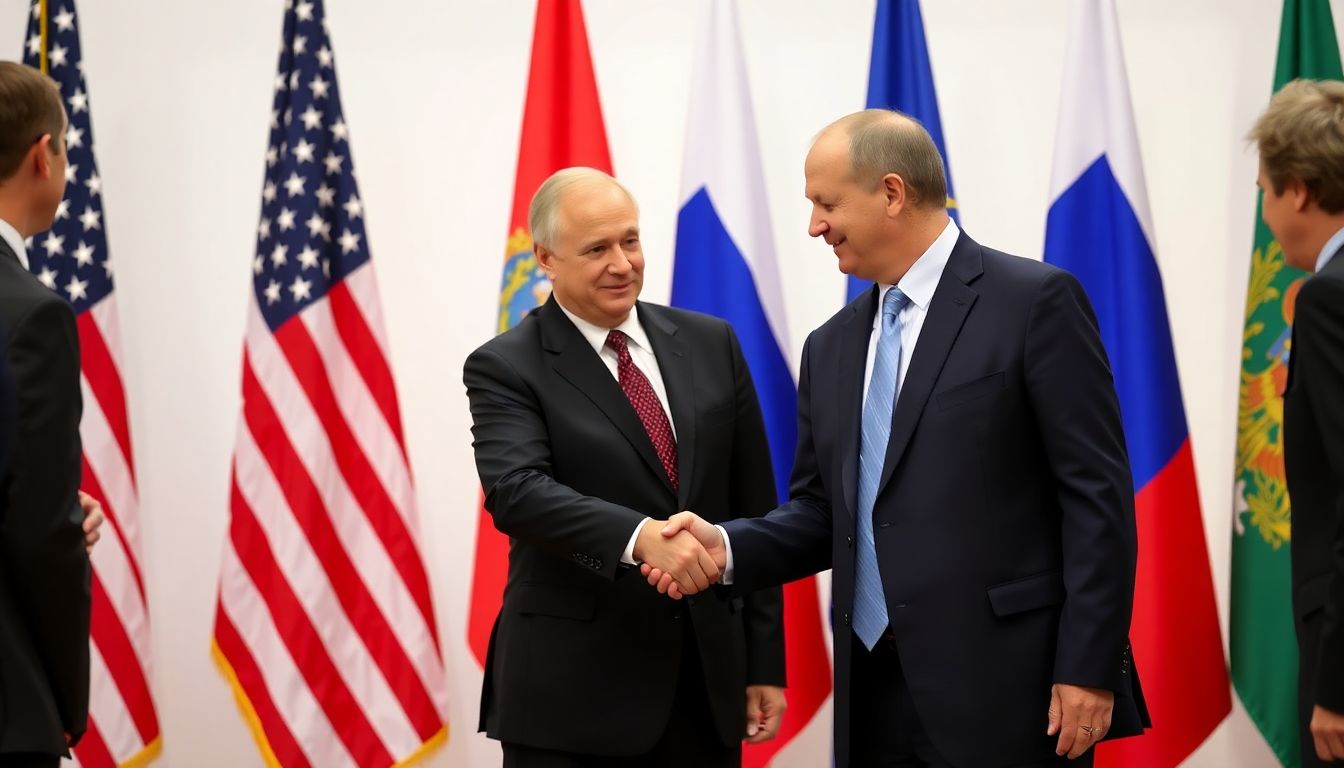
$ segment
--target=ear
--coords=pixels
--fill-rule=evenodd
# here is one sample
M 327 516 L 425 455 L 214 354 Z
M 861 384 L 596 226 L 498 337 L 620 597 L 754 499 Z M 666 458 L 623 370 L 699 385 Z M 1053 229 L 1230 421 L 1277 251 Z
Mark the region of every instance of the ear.
M 1310 191 L 1306 184 L 1301 179 L 1291 178 L 1285 183 L 1285 195 L 1289 197 L 1292 202 L 1294 211 L 1299 213 L 1304 212 L 1312 201 L 1312 196 Z
M 538 244 L 534 244 L 534 255 L 540 267 L 550 280 L 554 280 L 555 274 L 554 264 L 555 256 L 554 252 L 545 246 Z
M 888 173 L 883 178 L 881 182 L 883 192 L 886 198 L 886 205 L 887 215 L 891 218 L 897 217 L 907 205 L 908 199 L 908 190 L 903 178 L 896 173 Z
M 41 179 L 49 179 L 53 171 L 52 166 L 52 159 L 54 155 L 52 151 L 52 144 L 53 138 L 51 134 L 44 134 L 29 150 L 29 160 L 30 166 Z

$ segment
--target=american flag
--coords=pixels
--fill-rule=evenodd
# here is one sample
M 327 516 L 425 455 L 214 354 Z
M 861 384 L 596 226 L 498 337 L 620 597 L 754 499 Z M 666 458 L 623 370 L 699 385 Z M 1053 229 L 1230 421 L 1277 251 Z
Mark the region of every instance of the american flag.
M 383 767 L 406 762 L 446 740 L 447 690 L 419 537 L 415 499 L 366 234 L 364 212 L 352 167 L 349 131 L 342 117 L 330 40 L 320 0 L 286 1 L 262 198 L 244 348 L 242 413 L 235 447 L 231 492 L 231 524 L 223 560 L 214 636 L 215 656 L 230 683 L 268 765 Z
M 46 286 L 70 301 L 76 314 L 81 350 L 83 413 L 80 430 L 83 449 L 82 488 L 102 501 L 107 522 L 92 555 L 91 675 L 88 731 L 74 751 L 77 764 L 97 768 L 146 764 L 159 752 L 160 731 L 150 687 L 150 636 L 140 556 L 138 501 L 121 365 L 118 322 L 102 207 L 101 182 L 94 156 L 88 91 L 84 78 L 74 0 L 33 0 L 24 49 L 24 64 L 45 70 L 58 82 L 68 116 L 66 189 L 51 230 L 35 235 L 27 248 L 32 271 Z

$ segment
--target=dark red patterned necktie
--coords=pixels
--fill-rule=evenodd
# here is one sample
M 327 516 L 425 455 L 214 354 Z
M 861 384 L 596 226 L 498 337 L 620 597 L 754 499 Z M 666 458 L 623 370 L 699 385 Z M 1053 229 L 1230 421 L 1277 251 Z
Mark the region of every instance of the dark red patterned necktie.
M 676 441 L 668 418 L 655 391 L 642 371 L 634 364 L 628 349 L 626 334 L 618 330 L 611 330 L 606 340 L 606 346 L 614 350 L 618 357 L 618 377 L 620 386 L 630 402 L 642 423 L 664 468 L 674 492 L 679 492 Z

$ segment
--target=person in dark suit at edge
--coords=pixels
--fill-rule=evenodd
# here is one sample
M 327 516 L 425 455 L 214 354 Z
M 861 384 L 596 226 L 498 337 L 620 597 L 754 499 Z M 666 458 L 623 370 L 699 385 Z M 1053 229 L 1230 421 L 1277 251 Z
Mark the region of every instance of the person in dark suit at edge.
M 1344 760 L 1344 259 L 1338 255 L 1344 247 L 1344 82 L 1296 80 L 1277 92 L 1250 134 L 1259 151 L 1258 185 L 1263 192 L 1262 217 L 1282 248 L 1286 264 L 1309 273 L 1296 297 L 1283 416 L 1284 459 L 1291 509 L 1291 544 L 1292 597 L 1299 649 L 1299 704 L 1303 766 Z
M 923 126 L 902 113 L 871 109 L 841 118 L 818 136 L 805 161 L 806 194 L 812 205 L 809 233 L 831 245 L 841 271 L 877 283 L 809 336 L 801 355 L 798 443 L 789 501 L 764 517 L 711 525 L 689 512 L 674 517 L 664 534 L 695 533 L 736 588 L 756 589 L 831 568 L 835 631 L 835 753 L 837 766 L 1041 766 L 1090 763 L 1097 741 L 1141 733 L 1148 719 L 1128 641 L 1137 547 L 1132 482 L 1113 379 L 1091 306 L 1079 282 L 1064 270 L 980 246 L 947 216 L 944 162 Z M 693 590 L 647 567 L 650 582 L 676 596 Z
M 0 62 L 0 323 L 7 331 L 7 363 L 13 382 L 12 454 L 0 482 L 0 768 L 56 766 L 85 731 L 88 713 L 90 570 L 80 493 L 81 452 L 78 428 L 81 409 L 78 338 L 72 308 L 28 272 L 24 239 L 50 227 L 62 197 L 65 180 L 65 114 L 57 85 L 40 72 L 12 62 Z
M 557 172 L 537 190 L 528 213 L 537 259 L 554 286 L 551 298 L 516 327 L 479 347 L 465 362 L 464 377 L 473 419 L 474 451 L 487 507 L 497 528 L 511 539 L 507 586 L 489 646 L 481 704 L 481 730 L 503 743 L 504 766 L 740 766 L 742 742 L 772 738 L 785 706 L 781 590 L 776 586 L 735 598 L 711 592 L 678 606 L 648 590 L 634 565 L 652 563 L 703 589 L 718 577 L 718 569 L 693 536 L 663 537 L 660 523 L 679 510 L 694 508 L 713 521 L 763 513 L 777 504 L 763 421 L 747 365 L 731 327 L 717 318 L 639 301 L 644 264 L 636 203 L 625 188 L 603 172 L 578 167 Z

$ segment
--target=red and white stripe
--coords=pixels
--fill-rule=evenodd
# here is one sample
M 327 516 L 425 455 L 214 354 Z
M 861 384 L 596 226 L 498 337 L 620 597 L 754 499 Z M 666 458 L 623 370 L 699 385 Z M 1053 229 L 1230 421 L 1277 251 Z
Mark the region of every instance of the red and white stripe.
M 245 338 L 242 417 L 235 446 L 231 496 L 231 523 L 222 572 L 215 633 L 216 652 L 244 707 L 268 764 L 283 766 L 386 766 L 403 763 L 443 738 L 446 732 L 447 689 L 418 534 L 417 512 L 371 263 L 365 263 L 273 334 L 252 300 Z
M 120 371 L 119 329 L 114 301 L 111 295 L 76 318 L 81 348 L 83 412 L 80 428 L 83 451 L 82 489 L 101 501 L 106 519 L 101 539 L 92 554 L 93 572 L 92 589 L 90 711 L 88 731 L 75 749 L 74 763 L 89 768 L 131 768 L 149 763 L 159 752 L 160 732 L 150 686 L 150 644 L 148 616 L 140 558 L 141 549 L 138 504 L 125 397 Z

